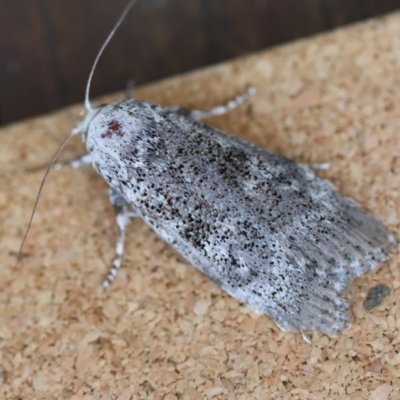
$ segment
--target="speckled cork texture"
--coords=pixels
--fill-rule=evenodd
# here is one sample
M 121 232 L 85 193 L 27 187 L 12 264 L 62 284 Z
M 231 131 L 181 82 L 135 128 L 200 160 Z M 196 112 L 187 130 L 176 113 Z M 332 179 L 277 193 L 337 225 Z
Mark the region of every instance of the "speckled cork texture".
M 0 312 L 0 399 L 161 399 L 172 400 L 211 399 L 355 399 L 382 400 L 400 398 L 400 271 L 398 251 L 378 269 L 362 277 L 351 286 L 352 327 L 333 340 L 316 332 L 310 336 L 311 345 L 303 340 L 301 334 L 281 332 L 270 318 L 254 313 L 224 293 L 212 282 L 179 256 L 139 219 L 129 224 L 123 266 L 113 285 L 106 291 L 100 286 L 113 258 L 116 230 L 113 210 L 109 203 L 106 185 L 93 169 L 53 171 L 48 177 L 19 266 L 15 267 L 16 256 L 43 174 L 41 169 L 79 118 L 80 105 L 53 114 L 12 125 L 0 130 L 0 158 L 2 165 L 0 200 L 1 225 Z M 301 162 L 314 163 L 330 162 L 331 168 L 318 174 L 333 181 L 344 195 L 351 196 L 380 218 L 388 229 L 399 239 L 400 206 L 400 13 L 295 43 L 137 89 L 136 97 L 157 103 L 203 109 L 220 104 L 252 85 L 258 93 L 244 105 L 224 116 L 211 119 L 209 123 Z M 385 283 L 392 291 L 376 309 L 365 311 L 363 302 L 370 288 Z M 65 160 L 85 152 L 80 138 L 73 138 L 59 158 Z

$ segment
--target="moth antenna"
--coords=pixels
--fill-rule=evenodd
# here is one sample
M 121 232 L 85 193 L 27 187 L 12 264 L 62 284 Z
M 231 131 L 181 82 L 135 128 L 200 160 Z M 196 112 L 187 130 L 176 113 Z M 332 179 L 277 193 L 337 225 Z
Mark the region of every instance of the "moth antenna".
M 48 167 L 47 168 L 43 178 L 41 182 L 40 186 L 34 205 L 29 221 L 28 226 L 26 230 L 18 252 L 17 261 L 14 267 L 17 267 L 22 257 L 22 250 L 31 227 L 33 219 L 43 188 L 48 175 L 56 160 L 58 156 L 69 140 L 73 136 L 78 132 L 75 128 L 63 141 L 55 153 Z
M 47 169 L 41 182 L 40 186 L 29 221 L 28 226 L 26 230 L 18 252 L 17 260 L 15 266 L 17 267 L 22 257 L 22 251 L 32 224 L 32 223 L 45 182 L 58 156 L 71 137 L 80 132 L 80 127 L 79 125 L 71 131 L 61 144 L 55 153 Z M 96 57 L 88 78 L 85 95 L 85 108 L 89 111 L 93 110 L 93 109 L 89 100 L 89 96 L 90 86 L 94 72 L 100 58 L 109 42 L 133 5 L 138 0 L 131 0 L 126 6 L 124 10 L 115 25 L 106 39 Z
M 96 57 L 91 70 L 89 76 L 86 88 L 85 97 L 85 107 L 89 112 L 93 109 L 89 99 L 89 95 L 90 87 L 94 71 L 97 65 L 100 58 L 111 39 L 112 38 L 126 16 L 127 13 L 137 0 L 131 0 L 126 6 L 124 10 L 116 23 L 103 44 L 98 53 Z

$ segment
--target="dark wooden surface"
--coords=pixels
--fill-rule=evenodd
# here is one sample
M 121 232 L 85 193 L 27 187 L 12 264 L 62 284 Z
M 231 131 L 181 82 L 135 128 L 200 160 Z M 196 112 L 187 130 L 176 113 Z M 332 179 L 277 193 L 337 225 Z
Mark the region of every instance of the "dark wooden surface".
M 400 8 L 400 0 L 138 0 L 104 54 L 96 71 L 91 91 L 93 97 L 98 95 L 123 89 L 129 79 L 142 83 L 197 68 L 336 27 L 392 11 Z M 0 0 L 0 123 L 3 124 L 62 107 L 83 100 L 84 90 L 89 71 L 100 46 L 126 4 L 125 0 Z

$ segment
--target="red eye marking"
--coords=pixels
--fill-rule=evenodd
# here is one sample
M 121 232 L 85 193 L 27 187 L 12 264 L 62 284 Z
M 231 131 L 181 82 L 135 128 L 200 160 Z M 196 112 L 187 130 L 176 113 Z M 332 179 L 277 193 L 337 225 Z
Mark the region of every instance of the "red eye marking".
M 101 138 L 110 138 L 114 136 L 115 135 L 122 137 L 123 136 L 123 132 L 121 130 L 121 125 L 118 121 L 114 120 L 113 120 L 108 123 L 108 129 L 105 134 L 104 132 L 101 136 Z

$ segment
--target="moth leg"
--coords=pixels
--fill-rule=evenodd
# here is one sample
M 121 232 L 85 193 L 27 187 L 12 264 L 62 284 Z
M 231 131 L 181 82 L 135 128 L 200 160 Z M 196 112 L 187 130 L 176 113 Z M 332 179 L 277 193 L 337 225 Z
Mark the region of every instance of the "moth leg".
M 73 159 L 58 163 L 54 164 L 53 169 L 58 170 L 59 170 L 64 167 L 69 166 L 76 169 L 84 166 L 91 165 L 92 163 L 91 153 L 88 153 Z
M 108 287 L 114 279 L 121 264 L 121 260 L 123 255 L 124 250 L 125 232 L 125 227 L 129 222 L 131 218 L 139 216 L 135 212 L 128 211 L 128 204 L 120 194 L 114 189 L 110 187 L 109 190 L 110 201 L 114 207 L 116 214 L 116 219 L 118 230 L 117 242 L 116 243 L 115 257 L 111 268 L 102 284 L 103 287 Z
M 330 163 L 326 162 L 324 163 L 318 163 L 304 164 L 308 167 L 312 169 L 319 170 L 326 170 L 330 169 Z
M 133 98 L 133 94 L 136 87 L 136 83 L 133 79 L 129 79 L 126 85 L 125 94 L 125 100 L 129 100 Z
M 309 344 L 312 344 L 312 342 L 308 335 L 303 331 L 301 331 L 302 337 L 305 342 Z
M 203 110 L 192 110 L 189 114 L 190 117 L 198 121 L 202 120 L 202 119 L 220 115 L 222 115 L 232 110 L 244 102 L 255 93 L 255 88 L 249 88 L 243 93 L 239 95 L 233 99 L 227 102 L 226 104 L 215 107 L 211 109 L 202 111 Z

